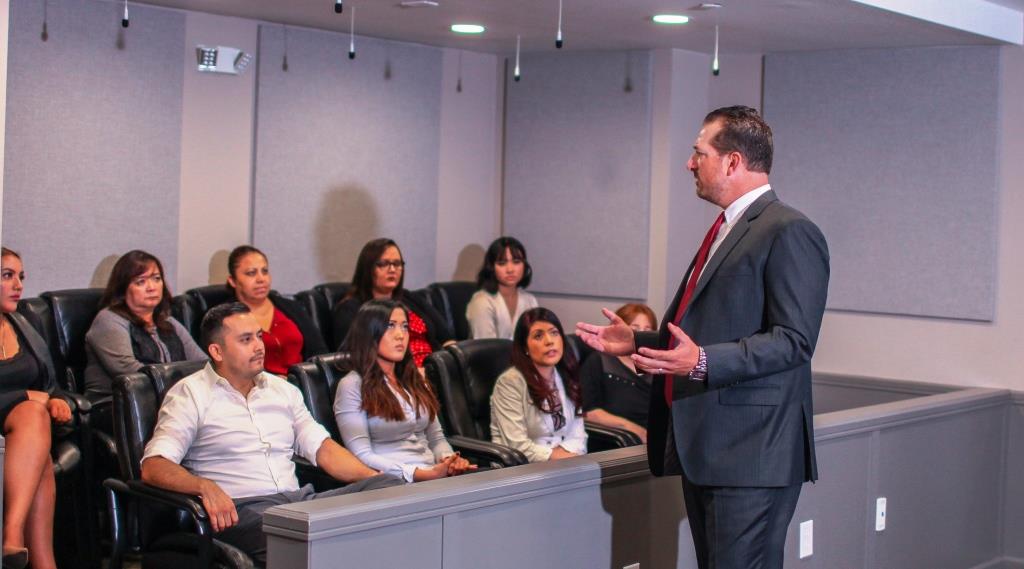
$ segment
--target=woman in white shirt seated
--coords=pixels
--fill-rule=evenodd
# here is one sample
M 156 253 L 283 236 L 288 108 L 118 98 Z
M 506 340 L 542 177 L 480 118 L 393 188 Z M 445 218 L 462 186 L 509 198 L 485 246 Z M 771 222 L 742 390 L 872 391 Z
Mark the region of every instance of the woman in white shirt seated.
M 477 282 L 478 290 L 471 299 L 466 314 L 471 330 L 472 338 L 497 338 L 512 339 L 515 324 L 524 312 L 538 306 L 536 298 L 524 289 L 529 286 L 532 276 L 532 269 L 527 261 L 524 245 L 513 237 L 500 237 L 491 244 L 486 253 L 483 265 L 478 274 Z
M 334 403 L 334 413 L 345 446 L 367 466 L 410 482 L 435 479 L 460 474 L 477 468 L 452 450 L 445 437 L 437 417 L 440 405 L 430 386 L 418 370 L 409 351 L 408 313 L 402 303 L 392 300 L 372 300 L 362 304 L 348 333 L 346 348 L 351 354 L 348 374 L 339 382 Z
M 524 313 L 517 322 L 513 339 L 512 366 L 498 378 L 491 396 L 491 437 L 493 442 L 514 448 L 524 453 L 531 463 L 572 457 L 587 453 L 587 436 L 584 426 L 581 385 L 577 374 L 577 362 L 572 352 L 565 349 L 563 327 L 555 314 L 546 308 L 534 308 Z

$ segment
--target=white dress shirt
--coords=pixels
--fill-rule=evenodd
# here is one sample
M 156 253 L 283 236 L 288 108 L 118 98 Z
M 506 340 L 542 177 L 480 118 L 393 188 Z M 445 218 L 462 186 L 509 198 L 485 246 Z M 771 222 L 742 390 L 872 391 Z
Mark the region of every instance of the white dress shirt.
M 556 368 L 553 375 L 556 387 L 562 403 L 565 426 L 555 431 L 553 415 L 541 411 L 530 398 L 525 378 L 515 367 L 507 369 L 498 379 L 491 396 L 491 441 L 523 452 L 531 463 L 548 461 L 554 448 L 561 445 L 565 450 L 578 454 L 587 454 L 587 437 L 582 416 L 577 416 L 575 405 L 567 396 L 562 379 Z
M 521 315 L 526 311 L 538 307 L 538 302 L 535 296 L 520 287 L 517 292 L 518 296 L 516 310 L 514 315 L 510 315 L 508 307 L 500 293 L 489 293 L 485 290 L 480 290 L 475 293 L 467 306 L 466 314 L 471 330 L 471 337 L 475 339 L 486 338 L 493 338 L 512 339 L 515 325 Z
M 152 439 L 147 443 L 143 459 L 159 456 L 181 465 L 197 476 L 214 481 L 233 499 L 295 491 L 299 486 L 292 457 L 297 454 L 316 464 L 316 454 L 329 434 L 308 412 L 299 390 L 280 377 L 264 372 L 259 375 L 247 398 L 216 373 L 209 362 L 202 370 L 181 380 L 169 389 L 162 404 Z
M 764 194 L 771 190 L 770 184 L 765 184 L 750 191 L 738 198 L 724 210 L 725 218 L 723 225 L 720 229 L 709 251 L 707 259 L 710 260 L 726 237 L 732 229 L 737 221 L 751 204 Z
M 362 407 L 362 381 L 360 375 L 354 371 L 347 374 L 339 383 L 333 407 L 338 427 L 346 448 L 365 464 L 383 473 L 402 478 L 407 482 L 413 482 L 415 470 L 419 468 L 428 469 L 453 453 L 436 416 L 432 419 L 421 409 L 419 418 L 408 400 L 402 396 L 389 384 L 392 394 L 400 404 L 404 417 L 401 421 L 388 420 L 380 417 L 369 417 Z

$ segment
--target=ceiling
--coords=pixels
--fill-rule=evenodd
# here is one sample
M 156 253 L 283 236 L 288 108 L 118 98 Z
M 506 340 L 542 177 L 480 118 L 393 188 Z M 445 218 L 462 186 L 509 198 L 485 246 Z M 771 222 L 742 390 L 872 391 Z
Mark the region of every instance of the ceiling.
M 698 10 L 699 0 L 563 0 L 564 17 L 563 30 L 566 50 L 608 50 L 674 48 L 703 52 L 712 51 L 715 23 L 720 25 L 721 53 L 761 53 L 837 49 L 950 45 L 997 44 L 996 40 L 874 8 L 849 0 L 721 0 L 721 10 Z M 523 52 L 554 50 L 554 39 L 557 26 L 558 0 L 440 0 L 437 8 L 401 8 L 398 0 L 345 0 L 344 14 L 334 14 L 333 0 L 144 0 L 147 4 L 234 16 L 284 24 L 347 32 L 353 6 L 356 14 L 356 34 L 440 46 L 496 53 L 512 53 L 519 33 Z M 662 26 L 651 23 L 650 16 L 666 12 L 690 15 L 691 23 L 681 26 Z M 488 28 L 482 36 L 456 36 L 447 29 L 453 22 L 480 23 Z M 1024 12 L 1024 0 L 990 0 L 995 3 Z

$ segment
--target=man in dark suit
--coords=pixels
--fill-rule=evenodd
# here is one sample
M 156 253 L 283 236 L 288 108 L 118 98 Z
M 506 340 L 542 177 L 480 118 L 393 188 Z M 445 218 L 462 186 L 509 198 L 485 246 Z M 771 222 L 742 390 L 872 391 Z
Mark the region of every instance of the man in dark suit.
M 753 108 L 729 107 L 708 113 L 687 166 L 695 176 L 697 196 L 723 208 L 686 274 L 657 334 L 636 334 L 607 309 L 608 327 L 579 323 L 577 333 L 595 349 L 618 355 L 631 354 L 638 369 L 655 374 L 648 437 L 648 458 L 654 475 L 681 474 L 686 508 L 701 569 L 782 568 L 786 532 L 803 482 L 817 479 L 814 446 L 810 364 L 825 307 L 829 272 L 828 248 L 820 230 L 801 213 L 779 201 L 768 183 L 773 151 L 771 129 Z

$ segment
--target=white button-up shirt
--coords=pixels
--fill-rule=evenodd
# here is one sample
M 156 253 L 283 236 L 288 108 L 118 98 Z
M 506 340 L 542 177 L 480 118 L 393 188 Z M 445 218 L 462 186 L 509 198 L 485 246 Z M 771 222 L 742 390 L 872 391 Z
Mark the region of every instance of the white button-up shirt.
M 161 456 L 188 469 L 194 475 L 214 481 L 233 499 L 298 490 L 299 486 L 292 457 L 297 454 L 316 464 L 316 454 L 329 434 L 309 413 L 297 388 L 281 378 L 265 372 L 261 373 L 246 398 L 213 370 L 209 362 L 204 369 L 181 380 L 169 389 L 160 410 L 153 438 L 147 443 L 143 459 Z

